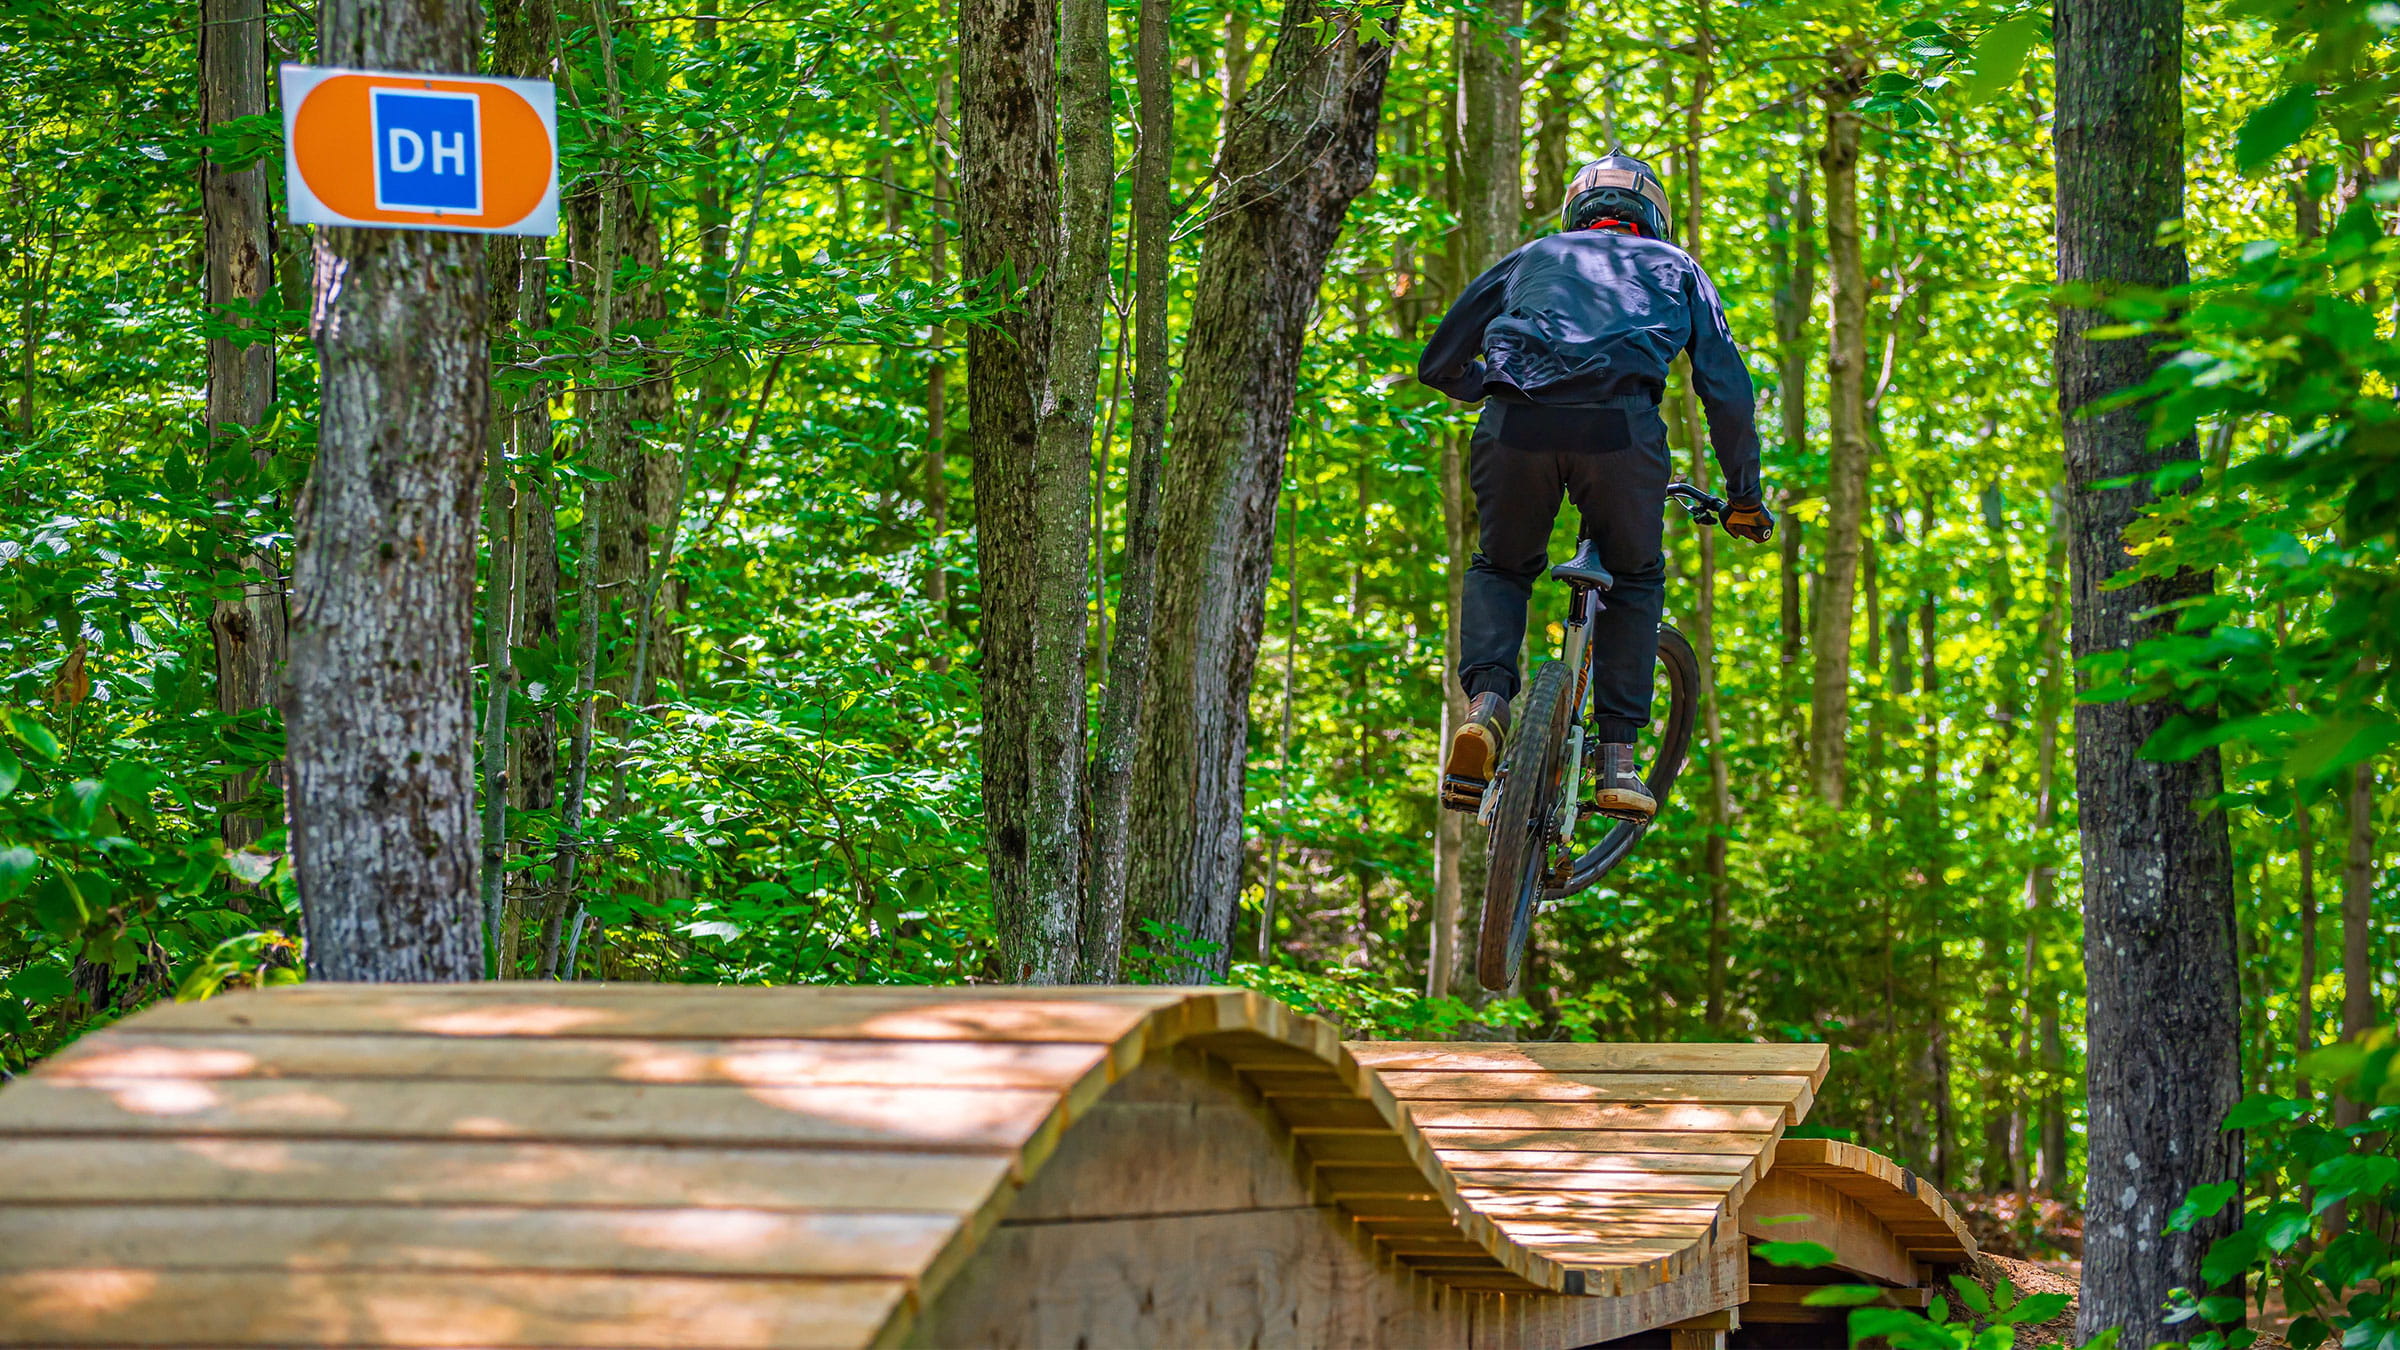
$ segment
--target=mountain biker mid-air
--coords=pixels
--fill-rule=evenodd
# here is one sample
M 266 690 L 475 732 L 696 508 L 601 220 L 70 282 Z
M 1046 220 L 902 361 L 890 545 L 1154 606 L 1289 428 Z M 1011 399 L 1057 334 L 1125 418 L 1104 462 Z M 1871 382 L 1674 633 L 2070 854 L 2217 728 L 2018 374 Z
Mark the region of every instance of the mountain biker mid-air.
M 1674 355 L 1687 351 L 1729 503 L 1724 528 L 1755 543 L 1769 538 L 1775 519 L 1762 503 L 1752 384 L 1711 281 L 1673 241 L 1665 188 L 1643 161 L 1615 153 L 1582 167 L 1568 189 L 1559 231 L 1515 250 L 1469 284 L 1444 317 L 1419 362 L 1419 380 L 1461 401 L 1484 403 L 1472 440 L 1470 478 L 1480 519 L 1479 545 L 1464 583 L 1459 682 L 1471 701 L 1446 753 L 1445 778 L 1487 785 L 1500 761 L 1532 587 L 1547 563 L 1546 547 L 1563 495 L 1580 511 L 1582 532 L 1616 580 L 1602 612 L 1592 620 L 1592 738 L 1600 746 L 1593 804 L 1612 817 L 1647 820 L 1657 804 L 1636 769 L 1633 742 L 1649 719 L 1654 663 L 1664 597 L 1663 516 L 1672 465 L 1659 404 Z

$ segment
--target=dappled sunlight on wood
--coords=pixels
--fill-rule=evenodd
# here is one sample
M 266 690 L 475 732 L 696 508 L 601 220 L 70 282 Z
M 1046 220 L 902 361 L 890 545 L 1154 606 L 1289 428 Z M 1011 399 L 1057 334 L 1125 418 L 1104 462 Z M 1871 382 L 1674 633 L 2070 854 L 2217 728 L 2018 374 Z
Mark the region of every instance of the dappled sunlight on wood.
M 0 1273 L 0 1309 L 8 1309 L 28 1325 L 39 1325 L 71 1332 L 91 1326 L 149 1298 L 161 1280 L 157 1271 L 112 1268 L 39 1270 L 19 1273 Z
M 118 1108 L 131 1114 L 169 1116 L 188 1115 L 210 1110 L 219 1104 L 219 1094 L 203 1083 L 178 1080 L 137 1080 L 113 1085 L 99 1084 Z

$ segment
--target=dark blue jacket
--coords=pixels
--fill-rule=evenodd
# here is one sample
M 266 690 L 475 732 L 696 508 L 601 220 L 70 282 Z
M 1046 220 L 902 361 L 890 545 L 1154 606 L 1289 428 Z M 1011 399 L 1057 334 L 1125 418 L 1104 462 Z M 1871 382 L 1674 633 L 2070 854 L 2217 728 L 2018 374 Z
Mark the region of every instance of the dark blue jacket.
M 1752 380 L 1729 331 L 1720 299 L 1702 269 L 1676 246 L 1654 239 L 1594 229 L 1551 234 L 1510 253 L 1469 285 L 1440 324 L 1419 362 L 1419 380 L 1455 398 L 1471 402 L 1489 397 L 1548 405 L 1596 403 L 1637 393 L 1660 399 L 1674 355 L 1689 350 L 1694 387 L 1705 409 L 1712 443 L 1730 500 L 1753 501 L 1759 496 L 1759 450 Z

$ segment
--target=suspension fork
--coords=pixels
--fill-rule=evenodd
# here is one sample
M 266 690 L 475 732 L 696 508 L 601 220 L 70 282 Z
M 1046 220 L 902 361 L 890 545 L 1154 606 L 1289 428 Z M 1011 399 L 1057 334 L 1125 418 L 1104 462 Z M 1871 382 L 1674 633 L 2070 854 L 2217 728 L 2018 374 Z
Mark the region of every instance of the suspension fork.
M 1589 695 L 1591 619 L 1607 606 L 1597 590 L 1579 585 L 1572 589 L 1562 654 L 1574 673 L 1572 710 L 1564 752 L 1566 763 L 1562 778 L 1563 790 L 1556 820 L 1556 839 L 1562 847 L 1567 843 L 1576 819 L 1580 789 L 1581 764 L 1586 741 L 1585 706 Z

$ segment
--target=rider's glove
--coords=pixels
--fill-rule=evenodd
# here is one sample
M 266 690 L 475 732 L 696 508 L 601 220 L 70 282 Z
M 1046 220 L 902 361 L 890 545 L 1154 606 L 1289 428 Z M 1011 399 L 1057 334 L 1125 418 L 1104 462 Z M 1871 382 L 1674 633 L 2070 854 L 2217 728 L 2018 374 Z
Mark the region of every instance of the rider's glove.
M 1771 511 L 1760 501 L 1730 504 L 1723 517 L 1723 527 L 1729 534 L 1756 543 L 1766 542 L 1773 536 L 1776 520 Z

